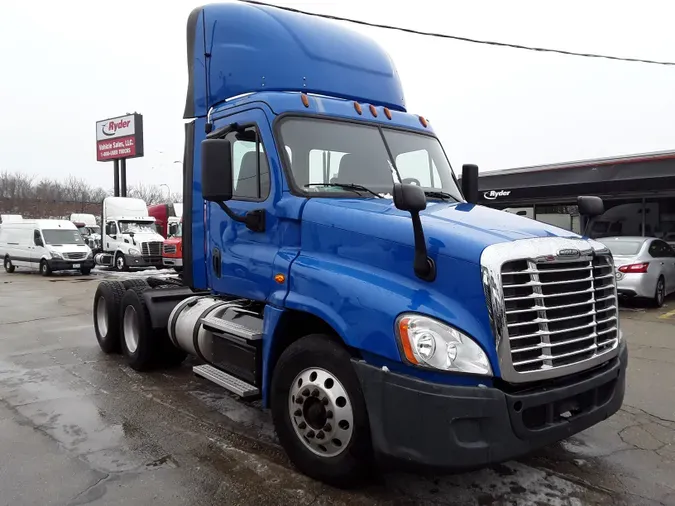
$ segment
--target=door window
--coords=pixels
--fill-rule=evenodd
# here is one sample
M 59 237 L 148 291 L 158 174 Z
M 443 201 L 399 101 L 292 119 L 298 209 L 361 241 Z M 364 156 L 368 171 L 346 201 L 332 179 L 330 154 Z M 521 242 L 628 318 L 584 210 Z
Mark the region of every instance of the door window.
M 111 236 L 117 234 L 117 227 L 115 222 L 109 222 L 107 226 L 107 234 Z
M 659 240 L 657 240 L 652 242 L 649 249 L 649 254 L 654 258 L 662 258 L 671 256 L 671 249 L 668 244 Z
M 37 246 L 44 246 L 44 244 L 39 230 L 34 230 L 34 244 Z
M 250 200 L 261 201 L 266 199 L 270 192 L 270 181 L 269 168 L 265 152 L 256 127 L 250 127 L 243 130 L 229 133 L 225 138 L 230 141 L 232 148 L 233 182 L 233 200 Z

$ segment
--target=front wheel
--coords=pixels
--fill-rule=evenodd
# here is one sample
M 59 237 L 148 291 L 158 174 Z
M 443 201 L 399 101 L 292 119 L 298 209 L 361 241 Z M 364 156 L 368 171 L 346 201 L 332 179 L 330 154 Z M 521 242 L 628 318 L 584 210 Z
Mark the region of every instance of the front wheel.
M 10 274 L 15 272 L 15 266 L 13 265 L 9 256 L 6 256 L 4 260 L 4 267 L 7 273 L 11 273 Z
M 86 275 L 84 276 L 90 275 L 92 269 L 88 267 L 84 268 L 80 268 L 82 269 L 80 271 L 82 275 Z
M 282 446 L 295 466 L 306 475 L 338 487 L 347 487 L 359 484 L 372 473 L 373 454 L 367 409 L 359 381 L 351 363 L 351 358 L 346 349 L 325 335 L 316 334 L 305 337 L 290 345 L 279 358 L 274 371 L 271 388 L 271 404 L 274 426 Z
M 659 277 L 657 283 L 653 300 L 653 305 L 658 308 L 663 307 L 665 299 L 665 281 L 663 277 Z
M 46 260 L 42 260 L 40 263 L 40 274 L 44 276 L 48 276 L 52 274 L 52 271 L 48 264 Z
M 125 255 L 122 253 L 118 253 L 115 258 L 115 269 L 120 272 L 124 272 L 129 270 L 126 260 Z

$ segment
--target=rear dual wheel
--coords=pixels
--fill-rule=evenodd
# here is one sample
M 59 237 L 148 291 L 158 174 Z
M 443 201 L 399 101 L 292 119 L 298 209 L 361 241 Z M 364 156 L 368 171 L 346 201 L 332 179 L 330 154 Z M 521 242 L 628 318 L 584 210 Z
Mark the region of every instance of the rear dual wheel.
M 143 297 L 143 292 L 153 289 L 143 280 L 126 280 L 124 281 L 104 281 L 100 283 L 95 294 L 93 311 L 95 332 L 100 348 L 106 353 L 121 353 L 126 356 L 128 364 L 135 370 L 144 371 L 160 366 L 177 366 L 186 358 L 186 353 L 176 348 L 171 342 L 165 329 L 156 329 L 152 327 L 149 311 Z

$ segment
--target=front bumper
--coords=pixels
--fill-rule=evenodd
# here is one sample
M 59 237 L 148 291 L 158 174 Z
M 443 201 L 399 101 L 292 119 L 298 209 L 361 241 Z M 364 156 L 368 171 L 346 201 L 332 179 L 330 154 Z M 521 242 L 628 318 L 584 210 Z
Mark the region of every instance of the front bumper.
M 161 256 L 139 256 L 125 255 L 126 264 L 130 267 L 163 267 L 163 261 Z
M 182 258 L 163 257 L 163 264 L 164 266 L 175 267 L 181 267 L 183 266 L 183 262 Z
M 624 398 L 627 361 L 627 350 L 624 342 L 618 357 L 595 369 L 545 386 L 518 393 L 508 393 L 499 389 L 446 385 L 428 382 L 383 370 L 358 361 L 354 362 L 368 408 L 373 444 L 379 454 L 405 462 L 435 467 L 463 470 L 513 459 L 546 445 L 562 440 L 604 420 L 620 409 Z
M 74 260 L 52 259 L 46 261 L 51 271 L 76 270 L 88 269 L 91 270 L 94 266 L 94 261 L 92 257 L 91 259 L 79 260 Z M 73 267 L 77 265 L 80 267 Z

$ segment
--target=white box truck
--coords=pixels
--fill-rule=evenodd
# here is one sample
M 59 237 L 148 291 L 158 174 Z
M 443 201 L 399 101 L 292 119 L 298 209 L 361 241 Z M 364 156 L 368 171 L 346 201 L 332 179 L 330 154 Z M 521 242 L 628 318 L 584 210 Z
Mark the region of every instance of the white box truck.
M 69 218 L 78 228 L 86 244 L 97 254 L 101 249 L 101 229 L 97 222 L 96 218 L 93 214 L 79 213 L 72 213 Z
M 149 215 L 147 205 L 142 199 L 122 197 L 108 197 L 103 201 L 102 220 L 103 231 L 102 246 L 102 252 L 95 256 L 97 265 L 112 266 L 119 271 L 125 271 L 132 267 L 162 267 L 162 247 L 164 238 L 156 232 L 155 219 Z

